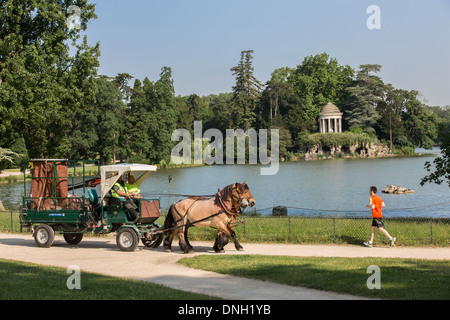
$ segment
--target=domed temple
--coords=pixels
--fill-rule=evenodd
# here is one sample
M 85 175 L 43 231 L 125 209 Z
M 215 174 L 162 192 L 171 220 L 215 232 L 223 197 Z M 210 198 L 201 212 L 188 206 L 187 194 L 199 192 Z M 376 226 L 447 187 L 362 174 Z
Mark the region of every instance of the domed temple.
M 343 113 L 341 113 L 338 107 L 330 102 L 324 106 L 320 114 L 319 115 L 320 133 L 333 133 L 331 132 L 342 133 L 342 117 Z

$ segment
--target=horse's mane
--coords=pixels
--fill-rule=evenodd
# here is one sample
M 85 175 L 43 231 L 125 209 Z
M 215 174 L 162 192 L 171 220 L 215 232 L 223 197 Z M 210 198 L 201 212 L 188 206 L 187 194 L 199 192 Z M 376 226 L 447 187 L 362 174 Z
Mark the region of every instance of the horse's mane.
M 221 195 L 222 199 L 226 200 L 231 198 L 232 196 L 234 183 L 223 188 Z M 239 185 L 238 183 L 235 184 Z

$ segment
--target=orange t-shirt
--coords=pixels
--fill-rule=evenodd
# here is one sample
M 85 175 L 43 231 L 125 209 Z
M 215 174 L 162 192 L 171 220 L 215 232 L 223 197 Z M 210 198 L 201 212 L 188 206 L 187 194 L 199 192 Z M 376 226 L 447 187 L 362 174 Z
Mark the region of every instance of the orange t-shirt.
M 375 195 L 373 195 L 370 199 L 370 203 L 371 207 L 373 204 L 375 207 L 375 209 L 372 209 L 372 217 L 375 218 L 382 218 L 382 206 L 383 201 L 379 196 Z

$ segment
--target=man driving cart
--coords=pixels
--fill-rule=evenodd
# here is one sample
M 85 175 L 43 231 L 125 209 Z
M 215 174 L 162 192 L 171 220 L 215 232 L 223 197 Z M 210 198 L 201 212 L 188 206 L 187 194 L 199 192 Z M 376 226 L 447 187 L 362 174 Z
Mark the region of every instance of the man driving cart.
M 123 181 L 128 180 L 126 174 L 124 175 L 120 177 L 111 190 L 112 200 L 112 204 L 118 205 L 122 204 L 125 209 L 133 216 L 133 220 L 137 220 L 139 218 L 139 214 L 138 207 L 133 200 L 135 197 L 141 198 L 136 193 L 131 191 L 127 189 L 128 184 Z

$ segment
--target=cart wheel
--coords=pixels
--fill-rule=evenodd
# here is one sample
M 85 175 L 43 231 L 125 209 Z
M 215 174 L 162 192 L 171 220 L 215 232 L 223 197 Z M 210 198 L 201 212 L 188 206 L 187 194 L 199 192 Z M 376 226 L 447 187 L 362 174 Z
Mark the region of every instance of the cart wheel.
M 147 239 L 143 238 L 142 241 L 145 246 L 149 248 L 157 248 L 161 243 L 164 237 L 163 233 L 155 235 L 150 239 Z
M 83 233 L 64 233 L 63 236 L 66 242 L 71 245 L 76 245 L 80 243 L 83 238 Z
M 139 242 L 138 237 L 136 233 L 133 229 L 129 228 L 123 228 L 118 231 L 116 238 L 116 243 L 120 250 L 125 251 L 134 251 L 137 247 Z
M 43 224 L 38 226 L 35 230 L 33 235 L 36 243 L 39 247 L 49 248 L 53 244 L 55 236 L 55 232 L 54 231 L 50 226 Z

